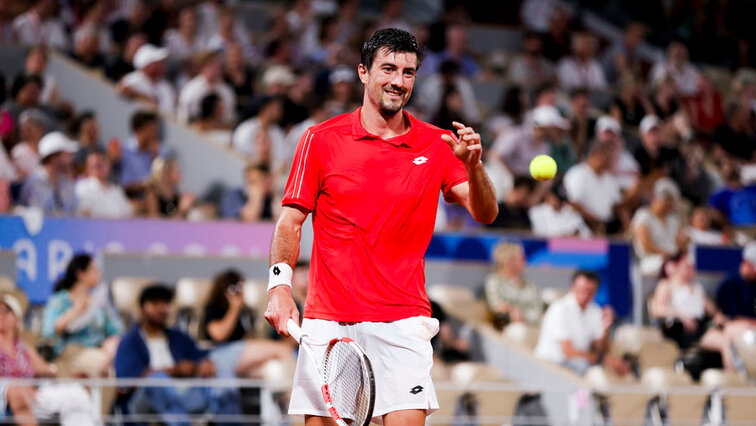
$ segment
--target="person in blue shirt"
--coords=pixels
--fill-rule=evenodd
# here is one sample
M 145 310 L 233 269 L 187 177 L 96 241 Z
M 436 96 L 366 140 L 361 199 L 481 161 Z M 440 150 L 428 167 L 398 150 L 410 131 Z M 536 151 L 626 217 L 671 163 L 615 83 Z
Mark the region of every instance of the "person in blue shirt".
M 719 222 L 725 227 L 729 225 L 738 226 L 747 226 L 756 225 L 756 184 L 744 185 L 741 182 L 741 177 L 737 168 L 734 165 L 731 170 L 725 174 L 726 178 L 726 186 L 713 194 L 709 200 L 709 204 L 714 210 L 715 216 L 715 220 Z
M 137 111 L 132 115 L 130 124 L 133 135 L 123 143 L 120 165 L 120 183 L 128 192 L 141 190 L 149 178 L 153 160 L 162 154 L 159 129 L 160 123 L 158 115 L 150 111 Z
M 167 326 L 173 291 L 162 284 L 154 284 L 145 288 L 140 295 L 139 302 L 141 313 L 141 321 L 133 326 L 122 338 L 115 356 L 115 369 L 117 378 L 138 378 L 142 377 L 157 378 L 211 378 L 216 376 L 216 367 L 208 357 L 208 353 L 198 348 L 194 340 L 183 332 Z M 216 414 L 240 414 L 240 408 L 237 400 L 228 405 L 223 399 L 223 393 L 216 393 L 205 387 L 191 387 L 184 389 L 173 387 L 140 387 L 128 398 L 127 409 L 131 414 L 156 414 L 160 416 L 172 416 L 163 419 L 163 423 L 170 425 L 189 425 L 188 417 L 185 421 L 176 421 L 175 415 L 198 414 L 209 412 Z
M 274 193 L 271 174 L 268 166 L 264 164 L 250 164 L 244 170 L 245 184 L 243 188 L 229 189 L 223 194 L 219 208 L 220 216 L 225 219 L 239 219 L 246 222 L 253 222 L 261 220 L 272 220 L 277 217 L 280 203 L 276 198 Z

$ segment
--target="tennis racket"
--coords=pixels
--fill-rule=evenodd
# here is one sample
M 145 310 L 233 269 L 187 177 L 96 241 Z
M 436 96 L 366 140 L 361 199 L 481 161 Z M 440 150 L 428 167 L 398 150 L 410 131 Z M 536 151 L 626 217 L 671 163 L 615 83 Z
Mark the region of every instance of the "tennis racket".
M 288 332 L 308 355 L 317 370 L 321 383 L 321 393 L 329 413 L 339 426 L 367 426 L 371 421 L 375 400 L 375 381 L 370 361 L 360 346 L 352 340 L 346 337 L 334 338 L 329 343 L 320 343 L 327 346 L 321 365 L 319 364 L 311 346 L 319 344 L 310 341 L 299 326 L 290 318 L 287 324 Z

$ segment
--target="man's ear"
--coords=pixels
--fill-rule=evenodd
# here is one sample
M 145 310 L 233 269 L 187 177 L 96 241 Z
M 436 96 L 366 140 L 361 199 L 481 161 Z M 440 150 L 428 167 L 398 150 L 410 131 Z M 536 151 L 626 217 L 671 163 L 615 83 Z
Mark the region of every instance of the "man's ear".
M 368 75 L 368 70 L 363 64 L 359 64 L 358 67 L 358 75 L 362 83 L 365 84 L 367 83 Z

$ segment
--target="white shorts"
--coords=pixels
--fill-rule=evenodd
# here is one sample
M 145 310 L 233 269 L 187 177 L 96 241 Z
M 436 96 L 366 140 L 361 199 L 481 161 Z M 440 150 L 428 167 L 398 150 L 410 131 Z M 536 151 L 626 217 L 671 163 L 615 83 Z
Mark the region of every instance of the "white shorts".
M 428 415 L 439 408 L 431 377 L 433 354 L 430 340 L 439 330 L 438 320 L 428 317 L 418 316 L 391 322 L 371 322 L 349 323 L 315 319 L 303 319 L 302 330 L 315 342 L 327 342 L 336 337 L 349 337 L 361 346 L 369 358 L 374 372 L 376 393 L 373 421 L 382 425 L 382 416 L 387 413 L 400 410 L 413 409 L 426 409 Z M 289 410 L 289 415 L 310 415 L 330 417 L 320 391 L 320 381 L 312 361 L 308 360 L 306 351 L 299 351 Z M 319 365 L 327 345 L 313 347 Z

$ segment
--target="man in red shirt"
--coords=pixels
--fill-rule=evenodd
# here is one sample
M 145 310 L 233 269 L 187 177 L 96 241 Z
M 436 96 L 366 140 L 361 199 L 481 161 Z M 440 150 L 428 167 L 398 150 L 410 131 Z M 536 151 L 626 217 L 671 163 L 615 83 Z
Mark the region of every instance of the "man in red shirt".
M 376 380 L 376 402 L 373 415 L 389 426 L 424 425 L 426 415 L 439 407 L 430 377 L 432 362 L 431 338 L 438 332 L 438 322 L 432 318 L 424 280 L 424 256 L 433 232 L 440 190 L 447 201 L 462 203 L 478 222 L 491 223 L 498 213 L 494 189 L 482 166 L 480 136 L 471 128 L 456 122 L 457 135 L 415 119 L 403 110 L 411 94 L 422 53 L 412 35 L 400 29 L 385 29 L 377 31 L 364 45 L 358 72 L 364 87 L 363 106 L 355 112 L 338 116 L 308 129 L 299 141 L 283 201 L 283 208 L 272 238 L 268 305 L 265 316 L 281 335 L 288 335 L 286 324 L 289 318 L 297 319 L 299 314 L 291 294 L 291 271 L 298 258 L 302 224 L 309 213 L 313 214 L 314 239 L 308 294 L 304 309 L 303 331 L 316 341 L 346 335 L 362 346 L 371 360 Z M 288 413 L 305 415 L 306 426 L 333 425 L 320 395 L 314 368 L 301 351 Z

